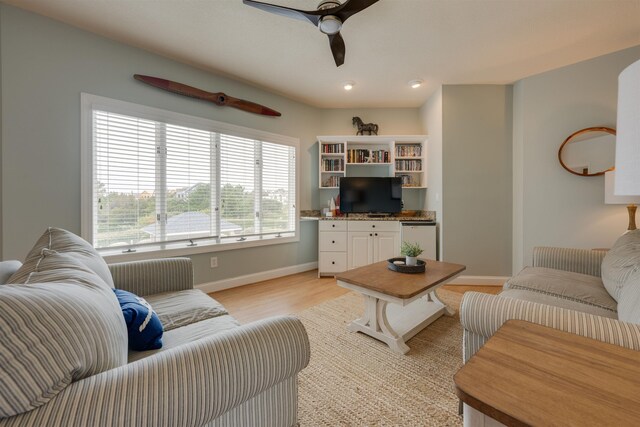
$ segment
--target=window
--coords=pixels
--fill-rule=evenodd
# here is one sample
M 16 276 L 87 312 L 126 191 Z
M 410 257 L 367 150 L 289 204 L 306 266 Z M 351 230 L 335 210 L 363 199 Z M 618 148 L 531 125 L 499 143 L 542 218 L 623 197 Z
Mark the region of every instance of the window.
M 85 213 L 83 217 L 83 234 L 98 249 L 117 252 L 174 248 L 191 248 L 213 244 L 235 244 L 278 243 L 297 237 L 296 201 L 297 197 L 296 162 L 297 139 L 272 134 L 94 96 L 83 94 L 84 153 L 83 196 Z

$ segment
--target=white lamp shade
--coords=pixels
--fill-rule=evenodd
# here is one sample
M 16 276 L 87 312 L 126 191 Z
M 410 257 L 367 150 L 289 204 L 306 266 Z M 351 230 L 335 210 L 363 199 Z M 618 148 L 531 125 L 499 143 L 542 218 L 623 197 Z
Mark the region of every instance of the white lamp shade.
M 613 171 L 609 171 L 605 173 L 605 204 L 626 204 L 624 205 L 636 204 L 636 205 L 640 204 L 640 196 L 620 196 L 614 194 L 614 186 L 616 179 L 616 173 Z
M 615 165 L 616 169 L 615 188 L 614 194 L 623 196 L 640 195 L 640 60 L 625 68 L 619 76 L 617 118 L 616 155 Z

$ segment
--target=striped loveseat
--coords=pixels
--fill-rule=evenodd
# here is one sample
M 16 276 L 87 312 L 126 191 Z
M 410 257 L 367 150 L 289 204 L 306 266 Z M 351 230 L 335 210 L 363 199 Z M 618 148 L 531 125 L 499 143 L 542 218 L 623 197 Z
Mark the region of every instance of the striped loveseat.
M 76 381 L 72 380 L 61 390 L 50 391 L 28 411 L 0 418 L 0 426 L 290 426 L 297 425 L 297 373 L 308 364 L 310 352 L 308 337 L 300 321 L 291 317 L 276 317 L 242 326 L 217 302 L 193 287 L 192 261 L 185 258 L 168 259 L 122 263 L 108 266 L 115 287 L 143 296 L 155 309 L 165 328 L 163 349 L 143 352 L 124 352 L 122 363 Z M 0 349 L 0 360 L 5 364 L 0 370 L 0 407 L 4 410 L 17 407 L 32 384 L 8 383 L 11 379 L 11 349 L 4 342 Z M 0 262 L 0 303 L 10 301 L 10 289 L 20 293 L 25 285 L 3 285 L 22 265 L 16 261 Z M 41 314 L 30 322 L 47 321 L 67 314 L 45 302 Z M 4 314 L 0 318 L 0 337 L 11 336 L 11 325 Z M 88 338 L 87 342 L 99 345 L 98 341 L 107 339 L 105 334 Z M 51 290 L 58 286 L 64 291 L 64 285 L 46 283 L 41 289 Z M 10 311 L 18 304 L 2 306 Z M 77 290 L 68 295 L 71 299 L 78 295 Z M 35 329 L 46 329 L 48 325 L 40 325 Z M 37 371 L 41 365 L 33 365 L 33 372 Z M 113 342 L 111 346 L 116 347 L 121 343 Z M 63 300 L 51 304 L 64 304 Z M 96 301 L 86 301 L 88 306 Z M 28 348 L 17 349 L 29 352 Z
M 509 319 L 523 320 L 632 349 L 640 351 L 640 229 L 626 233 L 618 239 L 609 251 L 542 247 L 534 248 L 533 267 L 527 267 L 504 284 L 503 292 L 494 295 L 472 292 L 465 293 L 461 304 L 460 315 L 463 331 L 463 357 L 465 362 Z

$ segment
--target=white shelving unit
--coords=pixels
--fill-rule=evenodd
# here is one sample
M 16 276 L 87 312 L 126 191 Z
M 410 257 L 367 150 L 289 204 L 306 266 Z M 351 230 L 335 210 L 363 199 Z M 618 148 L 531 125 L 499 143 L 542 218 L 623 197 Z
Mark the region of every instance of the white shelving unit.
M 402 136 L 318 136 L 319 148 L 319 189 L 339 189 L 339 179 L 346 176 L 377 176 L 402 177 L 404 189 L 427 189 L 427 159 L 426 155 L 427 143 L 427 135 L 406 135 Z M 366 166 L 371 169 L 360 169 Z

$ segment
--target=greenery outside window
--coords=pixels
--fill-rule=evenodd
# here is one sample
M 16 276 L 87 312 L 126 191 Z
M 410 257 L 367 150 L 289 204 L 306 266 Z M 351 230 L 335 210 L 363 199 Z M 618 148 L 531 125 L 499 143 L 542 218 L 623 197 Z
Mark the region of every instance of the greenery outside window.
M 83 215 L 83 235 L 97 248 L 108 253 L 126 253 L 227 244 L 235 246 L 262 243 L 277 243 L 297 237 L 297 139 L 272 134 L 94 96 L 83 94 L 84 160 L 89 166 L 83 176 L 83 196 L 85 212 L 90 211 L 90 215 Z

